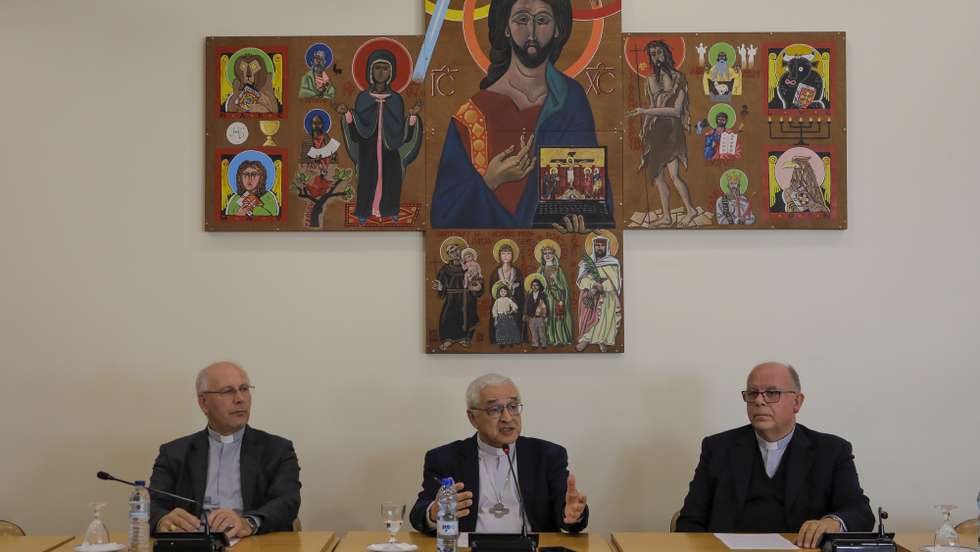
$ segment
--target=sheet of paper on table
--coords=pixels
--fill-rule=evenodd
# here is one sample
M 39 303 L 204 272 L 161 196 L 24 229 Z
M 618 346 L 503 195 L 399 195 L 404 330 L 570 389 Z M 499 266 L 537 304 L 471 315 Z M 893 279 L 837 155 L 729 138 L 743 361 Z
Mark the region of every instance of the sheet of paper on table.
M 779 534 L 745 534 L 723 533 L 715 533 L 714 535 L 730 549 L 735 550 L 795 550 L 799 548 L 783 537 Z

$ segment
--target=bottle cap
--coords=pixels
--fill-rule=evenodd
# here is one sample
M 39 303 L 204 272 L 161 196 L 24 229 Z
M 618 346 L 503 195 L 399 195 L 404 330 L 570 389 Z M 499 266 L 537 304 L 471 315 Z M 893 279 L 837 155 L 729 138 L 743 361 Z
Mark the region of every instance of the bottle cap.
M 141 487 L 145 486 L 145 481 L 143 480 L 137 480 L 133 482 L 135 486 L 141 486 Z
M 441 481 L 442 486 L 453 486 L 454 484 L 454 479 L 450 477 L 446 477 L 448 478 L 443 478 Z

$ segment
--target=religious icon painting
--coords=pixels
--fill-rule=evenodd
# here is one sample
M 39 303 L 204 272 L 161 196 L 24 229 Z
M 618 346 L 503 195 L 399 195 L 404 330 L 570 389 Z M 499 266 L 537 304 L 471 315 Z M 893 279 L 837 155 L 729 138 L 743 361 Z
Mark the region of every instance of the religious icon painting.
M 750 196 L 749 189 L 749 179 L 745 172 L 739 169 L 730 169 L 722 174 L 719 184 L 720 194 L 714 201 L 715 209 L 715 219 L 719 225 L 753 225 L 756 221 L 756 216 L 753 211 L 753 199 L 757 194 L 757 190 L 753 189 Z
M 625 111 L 622 208 L 619 214 L 625 229 L 681 229 L 846 228 L 845 141 L 844 127 L 843 33 L 665 33 L 624 35 L 622 52 L 627 66 L 622 88 Z M 839 209 L 828 207 L 827 216 L 776 217 L 761 198 L 772 182 L 768 165 L 771 152 L 811 144 L 839 152 L 835 156 L 834 187 Z
M 577 213 L 581 205 L 565 206 L 585 199 L 548 197 L 552 205 L 544 207 L 545 185 L 540 165 L 541 153 L 556 148 L 580 150 L 606 147 L 606 173 L 602 183 L 608 227 L 616 226 L 612 213 L 618 184 L 608 167 L 619 166 L 621 117 L 620 2 L 605 5 L 587 0 L 535 0 L 527 3 L 510 0 L 467 1 L 452 0 L 447 3 L 425 1 L 428 25 L 436 20 L 435 9 L 446 8 L 437 15 L 445 21 L 432 42 L 425 111 L 431 131 L 427 135 L 427 170 L 431 228 L 495 228 L 504 229 L 551 228 L 554 219 Z M 577 169 L 584 179 L 584 167 Z
M 220 116 L 228 118 L 243 117 L 252 117 L 262 119 L 280 119 L 285 117 L 284 88 L 284 69 L 286 58 L 285 48 L 280 46 L 270 47 L 257 47 L 251 45 L 235 48 L 220 48 L 215 52 L 219 57 L 217 65 L 219 93 L 217 99 L 217 109 Z
M 246 225 L 232 223 L 222 212 L 209 183 L 206 195 L 206 230 L 347 230 L 352 231 L 421 230 L 425 221 L 425 129 L 421 103 L 421 85 L 410 81 L 421 42 L 419 37 L 333 37 L 210 37 L 206 44 L 207 79 L 205 100 L 216 108 L 207 117 L 206 155 L 211 158 L 216 150 L 231 147 L 259 149 L 279 148 L 290 164 L 285 170 L 291 177 L 281 183 L 282 202 L 297 206 L 281 212 L 274 222 Z M 218 168 L 209 165 L 205 182 L 215 182 Z M 274 40 L 275 46 L 262 46 Z
M 343 71 L 334 63 L 334 54 L 330 46 L 322 42 L 317 42 L 310 45 L 306 50 L 304 58 L 307 70 L 301 76 L 298 88 L 298 98 L 302 100 L 333 100 L 336 95 L 336 89 L 330 73 L 339 74 Z
M 767 77 L 767 96 L 769 110 L 801 110 L 830 112 L 833 93 L 831 83 L 835 80 L 832 75 L 832 62 L 836 62 L 836 57 L 832 53 L 835 48 L 827 43 L 818 47 L 805 43 L 767 45 L 766 49 L 768 70 Z
M 286 211 L 283 190 L 284 169 L 286 161 L 286 154 L 284 150 L 275 148 L 265 148 L 261 150 L 245 150 L 221 149 L 216 152 L 216 172 L 218 179 L 214 186 L 215 196 L 215 204 L 218 208 L 216 215 L 221 220 L 237 223 L 252 223 L 259 227 L 271 225 L 279 221 Z
M 830 149 L 802 147 L 780 148 L 770 152 L 767 159 L 768 181 L 768 218 L 778 220 L 805 220 L 809 219 L 824 220 L 833 218 L 838 207 L 834 155 Z
M 622 352 L 624 348 L 623 311 L 622 232 L 612 229 L 598 229 L 583 235 L 540 230 L 513 230 L 433 229 L 425 232 L 425 262 L 426 351 L 430 353 L 539 353 Z

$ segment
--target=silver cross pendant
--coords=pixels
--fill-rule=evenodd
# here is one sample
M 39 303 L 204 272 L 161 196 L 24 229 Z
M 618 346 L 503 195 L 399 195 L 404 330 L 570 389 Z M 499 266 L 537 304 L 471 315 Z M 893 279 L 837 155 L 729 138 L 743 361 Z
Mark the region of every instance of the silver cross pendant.
M 498 520 L 510 512 L 511 511 L 500 502 L 498 502 L 489 509 L 489 513 L 493 514 Z

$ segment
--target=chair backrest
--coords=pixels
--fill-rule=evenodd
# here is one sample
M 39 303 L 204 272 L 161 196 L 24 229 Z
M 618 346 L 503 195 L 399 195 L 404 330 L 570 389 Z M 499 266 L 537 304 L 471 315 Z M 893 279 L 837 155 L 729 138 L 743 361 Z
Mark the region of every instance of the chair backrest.
M 974 533 L 978 531 L 977 518 L 970 518 L 956 525 L 955 528 L 958 533 Z
M 15 523 L 4 520 L 0 520 L 0 536 L 25 536 L 25 533 L 23 529 Z
M 677 528 L 677 522 L 680 512 L 680 510 L 675 511 L 670 520 L 669 531 L 670 533 L 676 532 Z
M 295 518 L 292 525 L 292 530 L 295 532 L 301 532 L 302 530 L 302 526 L 301 522 L 299 518 Z

